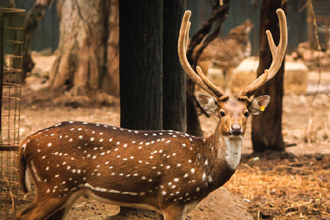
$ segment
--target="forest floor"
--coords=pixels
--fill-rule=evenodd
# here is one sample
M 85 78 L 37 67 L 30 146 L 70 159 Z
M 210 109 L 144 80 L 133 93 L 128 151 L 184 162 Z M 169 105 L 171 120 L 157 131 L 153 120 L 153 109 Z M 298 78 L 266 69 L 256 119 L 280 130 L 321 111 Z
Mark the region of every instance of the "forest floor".
M 251 117 L 249 120 L 242 148 L 242 160 L 234 176 L 221 188 L 215 191 L 204 200 L 187 218 L 192 220 L 203 219 L 219 220 L 224 219 L 321 219 L 330 220 L 330 95 L 328 88 L 330 84 L 330 73 L 323 73 L 321 83 L 323 90 L 315 98 L 311 95 L 301 95 L 285 94 L 283 102 L 283 134 L 285 142 L 288 146 L 285 153 L 279 153 L 269 152 L 259 155 L 252 154 L 251 133 Z M 46 90 L 32 91 L 33 85 L 22 87 L 22 98 L 20 132 L 21 140 L 30 134 L 59 122 L 69 120 L 95 122 L 117 126 L 120 124 L 120 116 L 119 101 L 115 98 L 108 102 L 106 106 L 101 105 L 81 108 L 76 102 L 55 102 L 57 94 Z M 111 216 L 119 213 L 119 207 L 103 204 L 90 199 L 80 198 L 73 206 L 66 219 L 112 219 Z M 214 117 L 199 116 L 206 136 L 213 132 L 218 120 Z M 309 75 L 309 88 L 315 88 L 319 75 L 312 71 Z M 34 196 L 28 196 L 25 204 L 29 203 Z M 146 216 L 139 219 L 148 219 Z M 40 79 L 37 83 L 43 83 Z

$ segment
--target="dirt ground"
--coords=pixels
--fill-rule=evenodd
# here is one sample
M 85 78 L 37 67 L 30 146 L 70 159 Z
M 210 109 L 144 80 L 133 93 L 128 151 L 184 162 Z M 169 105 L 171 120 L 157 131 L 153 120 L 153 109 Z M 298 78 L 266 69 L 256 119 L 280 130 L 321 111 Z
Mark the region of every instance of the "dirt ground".
M 237 171 L 230 181 L 207 197 L 186 219 L 306 219 L 330 219 L 330 110 L 330 102 L 327 89 L 322 89 L 322 94 L 317 95 L 313 101 L 313 96 L 286 94 L 284 98 L 283 127 L 284 139 L 288 146 L 285 153 L 267 153 L 263 155 L 252 155 L 251 132 L 250 119 L 242 150 L 243 156 Z M 29 85 L 22 88 L 21 126 L 20 135 L 22 140 L 30 134 L 55 124 L 61 121 L 72 120 L 94 122 L 119 126 L 120 120 L 118 99 L 114 99 L 110 106 L 101 106 L 86 108 L 82 108 L 77 105 L 67 106 L 63 103 L 59 106 L 54 106 L 56 94 L 43 91 L 36 92 L 31 90 Z M 67 219 L 111 219 L 111 216 L 119 212 L 119 207 L 102 204 L 92 200 L 81 198 L 75 203 L 70 212 Z M 217 122 L 215 117 L 207 118 L 201 115 L 200 119 L 206 135 L 212 134 Z M 324 88 L 330 85 L 330 73 L 323 73 L 321 83 Z M 318 79 L 318 74 L 310 72 L 310 87 L 314 89 Z

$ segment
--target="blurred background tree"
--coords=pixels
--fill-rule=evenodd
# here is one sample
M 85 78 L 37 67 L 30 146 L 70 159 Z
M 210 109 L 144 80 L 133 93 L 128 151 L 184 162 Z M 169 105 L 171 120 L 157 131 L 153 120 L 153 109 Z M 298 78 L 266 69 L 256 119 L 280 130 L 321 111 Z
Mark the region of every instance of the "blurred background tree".
M 280 69 L 274 78 L 271 80 L 257 92 L 255 96 L 264 95 L 270 95 L 271 99 L 266 111 L 264 113 L 257 116 L 253 116 L 252 121 L 252 136 L 253 152 L 263 152 L 268 150 L 277 151 L 285 151 L 285 146 L 282 133 L 282 120 L 283 104 L 284 88 L 283 83 L 285 58 L 284 58 Z M 286 3 L 282 4 L 282 0 L 274 0 L 272 1 L 262 0 L 262 8 L 260 28 L 260 50 L 259 59 L 258 76 L 262 74 L 264 70 L 269 68 L 272 61 L 272 56 L 270 51 L 266 34 L 266 30 L 270 30 L 273 36 L 275 44 L 278 45 L 280 35 L 279 32 L 279 24 L 275 9 L 281 8 L 286 12 Z
M 118 46 L 119 28 L 118 0 L 108 0 L 110 1 L 100 0 L 91 1 L 85 0 L 58 0 L 57 5 L 58 14 L 60 21 L 60 30 L 59 45 L 56 54 L 56 59 L 51 70 L 49 78 L 51 87 L 58 89 L 70 90 L 75 95 L 84 95 L 94 91 L 104 91 L 110 94 L 119 95 L 119 50 Z

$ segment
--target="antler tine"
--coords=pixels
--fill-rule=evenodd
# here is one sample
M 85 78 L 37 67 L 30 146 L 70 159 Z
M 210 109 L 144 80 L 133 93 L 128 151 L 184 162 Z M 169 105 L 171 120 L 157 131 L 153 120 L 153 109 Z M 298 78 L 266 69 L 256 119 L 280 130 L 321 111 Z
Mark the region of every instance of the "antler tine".
M 253 95 L 260 87 L 274 77 L 278 71 L 281 66 L 283 59 L 284 58 L 287 46 L 287 26 L 286 17 L 284 11 L 281 9 L 277 9 L 276 12 L 278 16 L 279 20 L 280 28 L 280 39 L 279 44 L 277 47 L 275 44 L 271 33 L 268 29 L 266 32 L 268 40 L 269 45 L 273 59 L 273 60 L 269 69 L 267 70 L 245 89 L 241 91 L 241 96 L 245 96 L 249 97 Z
M 212 90 L 218 97 L 223 96 L 227 96 L 224 91 L 219 88 L 212 83 L 205 75 L 202 70 L 198 65 L 196 68 L 196 69 L 199 75 L 202 80 L 210 90 Z
M 188 42 L 188 38 L 189 34 L 190 24 L 189 20 L 191 15 L 191 11 L 187 10 L 184 15 L 183 17 L 179 35 L 178 44 L 178 53 L 180 62 L 187 75 L 198 85 L 207 92 L 211 95 L 218 97 L 224 96 L 225 94 L 224 92 L 209 81 L 203 73 L 199 66 L 196 67 L 197 71 L 198 71 L 199 75 L 193 70 L 186 56 L 186 51 Z

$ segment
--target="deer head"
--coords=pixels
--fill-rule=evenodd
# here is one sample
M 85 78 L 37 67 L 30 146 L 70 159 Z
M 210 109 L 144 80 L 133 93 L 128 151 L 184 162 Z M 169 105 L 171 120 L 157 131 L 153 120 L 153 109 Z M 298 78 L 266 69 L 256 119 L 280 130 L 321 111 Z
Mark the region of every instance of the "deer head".
M 237 39 L 239 42 L 246 43 L 248 42 L 248 35 L 253 27 L 253 25 L 249 19 L 248 19 L 240 25 L 232 29 L 226 38 L 233 39 Z
M 280 41 L 278 46 L 275 45 L 270 31 L 266 32 L 273 58 L 273 61 L 270 67 L 252 83 L 248 87 L 241 91 L 239 96 L 233 99 L 226 95 L 222 89 L 217 87 L 207 79 L 199 66 L 196 67 L 197 73 L 191 67 L 186 57 L 186 51 L 188 40 L 190 24 L 189 19 L 191 14 L 188 10 L 184 15 L 180 32 L 178 44 L 178 50 L 180 62 L 188 76 L 198 85 L 212 96 L 202 95 L 198 95 L 197 98 L 202 107 L 209 113 L 213 113 L 220 118 L 218 127 L 220 134 L 227 137 L 236 138 L 244 134 L 246 129 L 246 124 L 248 116 L 251 114 L 257 115 L 265 110 L 271 98 L 268 95 L 251 98 L 261 86 L 274 77 L 280 67 L 286 51 L 287 43 L 287 32 L 285 14 L 280 8 L 275 12 L 277 12 L 280 24 Z

